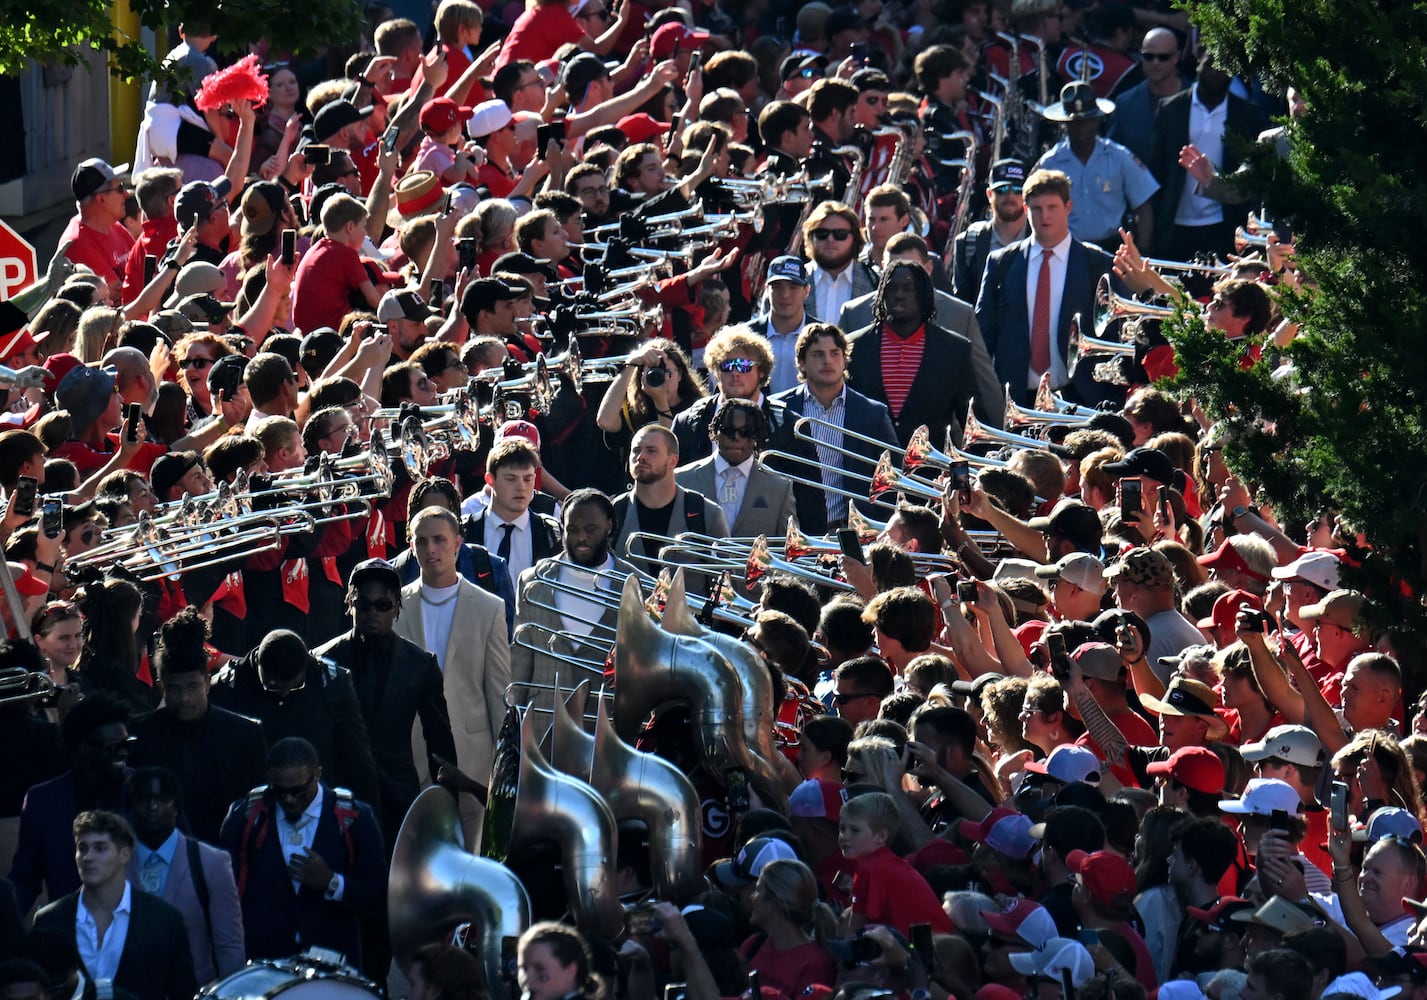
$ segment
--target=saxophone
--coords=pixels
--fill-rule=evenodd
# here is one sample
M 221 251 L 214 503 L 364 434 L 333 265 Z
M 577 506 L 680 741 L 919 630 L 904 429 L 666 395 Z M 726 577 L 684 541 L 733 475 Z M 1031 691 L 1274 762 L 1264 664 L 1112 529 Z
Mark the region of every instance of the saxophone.
M 862 198 L 861 186 L 866 166 L 867 158 L 860 146 L 854 142 L 829 149 L 829 155 L 846 157 L 852 160 L 852 166 L 844 193 L 843 200 L 860 215 L 860 206 Z
M 908 131 L 913 125 L 894 125 L 876 129 L 873 133 L 875 144 L 875 137 L 881 136 L 896 135 L 896 144 L 888 168 L 886 183 L 894 185 L 899 188 L 905 188 L 913 166 L 914 138 Z

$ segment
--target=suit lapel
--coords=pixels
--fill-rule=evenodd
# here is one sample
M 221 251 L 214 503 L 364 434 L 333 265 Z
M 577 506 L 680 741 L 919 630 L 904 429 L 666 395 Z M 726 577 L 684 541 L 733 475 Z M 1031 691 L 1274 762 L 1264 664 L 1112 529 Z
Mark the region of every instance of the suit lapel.
M 457 624 L 471 608 L 466 607 L 468 601 L 466 590 L 467 581 L 458 578 L 457 592 L 453 611 L 451 628 L 449 632 L 442 662 L 446 665 L 447 671 L 460 657 L 460 630 Z
M 178 898 L 178 890 L 190 877 L 188 851 L 188 839 L 181 834 L 164 888 L 163 898 L 172 903 Z

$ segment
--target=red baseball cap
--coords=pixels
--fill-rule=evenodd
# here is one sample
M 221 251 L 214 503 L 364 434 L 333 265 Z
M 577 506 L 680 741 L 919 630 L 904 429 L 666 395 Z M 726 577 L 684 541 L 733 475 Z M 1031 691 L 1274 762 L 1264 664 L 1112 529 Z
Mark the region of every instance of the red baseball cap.
M 1065 856 L 1066 867 L 1073 873 L 1080 875 L 1083 885 L 1095 900 L 1107 905 L 1113 905 L 1131 898 L 1137 890 L 1137 881 L 1133 868 L 1123 857 L 1108 851 L 1085 852 L 1075 849 Z
M 1214 552 L 1196 557 L 1199 563 L 1209 569 L 1234 570 L 1241 572 L 1254 579 L 1267 581 L 1268 577 L 1250 568 L 1243 558 L 1232 545 L 1232 538 L 1226 538 Z
M 650 142 L 655 138 L 667 134 L 670 127 L 669 123 L 659 121 L 647 113 L 640 113 L 628 115 L 620 119 L 617 124 L 618 129 L 626 135 L 631 144 Z
M 65 352 L 49 356 L 45 361 L 43 367 L 49 374 L 46 378 L 46 391 L 52 394 L 58 385 L 70 371 L 82 364 L 78 358 L 71 353 Z
M 690 49 L 698 47 L 710 41 L 710 35 L 707 31 L 692 30 L 680 22 L 672 21 L 663 25 L 654 32 L 651 41 L 651 54 L 653 59 L 658 60 L 669 59 L 678 48 Z
M 1195 920 L 1206 925 L 1213 930 L 1221 931 L 1225 929 L 1225 923 L 1232 915 L 1245 909 L 1255 909 L 1254 904 L 1241 897 L 1232 896 L 1221 898 L 1210 907 L 1206 909 L 1187 907 L 1186 912 Z
M 1197 627 L 1201 629 L 1219 628 L 1234 631 L 1238 612 L 1245 607 L 1258 611 L 1263 611 L 1262 601 L 1254 594 L 1241 590 L 1232 590 L 1220 595 L 1215 601 L 1210 616 L 1197 622 Z
M 448 98 L 438 97 L 426 102 L 422 107 L 419 118 L 420 126 L 432 134 L 444 133 L 457 124 L 466 123 L 473 113 L 474 107 L 460 106 Z
M 511 420 L 504 423 L 500 426 L 496 435 L 496 440 L 513 437 L 524 438 L 536 448 L 540 447 L 540 433 L 533 423 L 523 420 Z
M 21 327 L 18 331 L 0 340 L 0 360 L 7 361 L 19 354 L 34 350 L 37 344 L 27 327 Z
M 1166 760 L 1150 763 L 1145 769 L 1150 776 L 1167 776 L 1188 788 L 1202 793 L 1218 795 L 1223 791 L 1226 778 L 1223 762 L 1212 750 L 1198 746 L 1180 748 Z
M 1058 934 L 1053 919 L 1041 904 L 1027 899 L 1020 899 L 1004 911 L 980 911 L 989 929 L 1009 938 L 1022 940 L 1034 948 L 1040 948 Z

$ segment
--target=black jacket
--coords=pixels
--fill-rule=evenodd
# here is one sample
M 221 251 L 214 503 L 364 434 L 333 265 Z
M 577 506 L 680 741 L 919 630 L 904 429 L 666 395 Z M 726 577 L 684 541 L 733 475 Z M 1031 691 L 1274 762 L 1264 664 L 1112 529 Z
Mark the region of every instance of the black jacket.
M 123 950 L 113 983 L 139 1000 L 191 1000 L 198 988 L 183 917 L 172 905 L 131 885 L 131 913 Z M 35 915 L 34 927 L 63 934 L 74 941 L 80 892 L 75 891 L 46 906 Z

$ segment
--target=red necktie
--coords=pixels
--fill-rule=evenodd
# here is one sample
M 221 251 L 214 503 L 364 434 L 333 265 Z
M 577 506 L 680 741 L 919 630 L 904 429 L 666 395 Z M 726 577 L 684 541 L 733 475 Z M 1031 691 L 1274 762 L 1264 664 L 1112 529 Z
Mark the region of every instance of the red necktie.
M 1050 252 L 1042 248 L 1041 261 L 1031 324 L 1030 345 L 1030 358 L 1032 370 L 1038 374 L 1048 371 L 1051 363 L 1050 342 L 1051 282 Z

